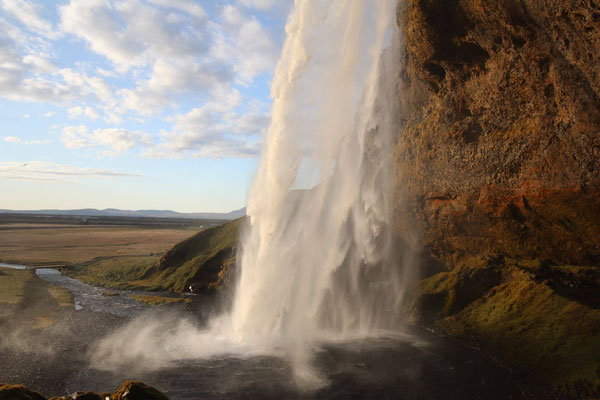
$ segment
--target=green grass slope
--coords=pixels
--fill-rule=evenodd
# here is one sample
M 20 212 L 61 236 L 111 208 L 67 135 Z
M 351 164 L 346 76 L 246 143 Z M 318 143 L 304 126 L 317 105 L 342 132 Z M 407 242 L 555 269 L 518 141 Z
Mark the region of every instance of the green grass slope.
M 130 289 L 154 291 L 189 291 L 190 286 L 194 288 L 194 292 L 204 292 L 217 290 L 227 285 L 230 269 L 235 263 L 235 257 L 238 244 L 240 231 L 246 218 L 241 218 L 222 225 L 206 229 L 184 240 L 165 252 L 160 258 L 153 256 L 121 257 L 105 258 L 77 266 L 66 272 L 72 276 L 93 285 L 123 289 Z
M 461 338 L 466 342 L 499 354 L 511 364 L 529 367 L 542 380 L 578 398 L 598 398 L 600 394 L 600 315 L 598 291 L 598 275 L 595 268 L 578 266 L 550 266 L 536 260 L 520 260 L 498 257 L 499 258 L 475 258 L 461 264 L 453 270 L 436 274 L 417 283 L 413 289 L 417 295 L 411 309 L 412 313 L 420 322 L 433 327 L 441 333 Z

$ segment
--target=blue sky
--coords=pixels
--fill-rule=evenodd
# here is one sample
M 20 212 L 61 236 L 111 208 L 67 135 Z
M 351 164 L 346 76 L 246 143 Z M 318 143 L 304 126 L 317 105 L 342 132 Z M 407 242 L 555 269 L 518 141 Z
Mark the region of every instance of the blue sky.
M 268 126 L 270 105 L 269 86 L 285 35 L 285 24 L 292 0 L 72 0 L 56 1 L 0 0 L 0 208 L 15 209 L 74 208 L 169 209 L 185 212 L 225 212 L 242 207 L 258 161 L 261 138 Z

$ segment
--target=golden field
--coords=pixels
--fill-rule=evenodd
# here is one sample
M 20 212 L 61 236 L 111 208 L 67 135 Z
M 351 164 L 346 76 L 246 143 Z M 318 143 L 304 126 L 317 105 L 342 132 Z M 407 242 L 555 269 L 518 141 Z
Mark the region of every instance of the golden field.
M 99 257 L 132 256 L 155 254 L 160 253 L 199 231 L 200 227 L 169 228 L 128 225 L 128 226 L 45 225 L 35 224 L 0 224 L 0 261 L 32 265 L 63 264 L 76 264 L 92 260 Z

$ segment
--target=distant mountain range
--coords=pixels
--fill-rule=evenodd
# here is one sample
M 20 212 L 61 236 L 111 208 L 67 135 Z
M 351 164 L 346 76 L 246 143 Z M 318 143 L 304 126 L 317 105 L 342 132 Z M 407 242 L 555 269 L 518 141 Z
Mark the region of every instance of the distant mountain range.
M 30 214 L 53 215 L 86 216 L 119 217 L 177 218 L 196 219 L 212 219 L 231 220 L 246 216 L 246 208 L 240 209 L 225 213 L 181 213 L 170 210 L 130 210 L 108 209 L 99 210 L 97 209 L 85 209 L 63 210 L 50 209 L 44 210 L 12 210 L 0 209 L 0 213 L 15 214 Z

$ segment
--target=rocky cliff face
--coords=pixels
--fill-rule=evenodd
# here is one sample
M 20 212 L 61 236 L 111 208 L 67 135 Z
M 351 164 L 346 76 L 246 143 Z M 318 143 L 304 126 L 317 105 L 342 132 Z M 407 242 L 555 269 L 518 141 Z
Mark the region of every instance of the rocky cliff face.
M 494 1 L 472 0 L 413 0 L 399 8 L 398 19 L 406 41 L 402 80 L 404 98 L 405 122 L 396 150 L 399 196 L 406 196 L 419 229 L 421 244 L 439 260 L 449 265 L 461 257 L 485 250 L 522 257 L 541 257 L 560 263 L 590 264 L 600 262 L 600 8 L 592 0 L 512 0 Z M 399 216 L 406 210 L 397 209 Z
M 399 4 L 397 17 L 405 42 L 400 83 L 403 121 L 395 149 L 395 234 L 422 254 L 421 277 L 412 311 L 415 317 L 437 326 L 440 330 L 493 343 L 505 353 L 537 367 L 577 357 L 563 345 L 569 338 L 556 338 L 558 351 L 548 353 L 553 361 L 515 356 L 524 350 L 506 345 L 508 339 L 525 344 L 549 338 L 543 329 L 556 333 L 564 324 L 576 322 L 544 315 L 567 313 L 569 307 L 593 325 L 582 330 L 579 345 L 593 353 L 588 364 L 573 366 L 567 374 L 588 388 L 599 384 L 600 332 L 600 175 L 600 2 L 593 0 L 406 0 Z M 497 315 L 494 325 L 486 325 L 482 312 L 485 302 L 503 307 L 516 303 Z M 524 322 L 520 318 L 542 310 L 534 305 L 544 296 L 557 307 L 540 311 L 539 320 Z M 498 331 L 503 323 L 513 321 L 528 323 L 521 334 Z M 507 340 L 494 340 L 493 335 L 500 335 Z M 544 369 L 547 377 L 558 376 Z

